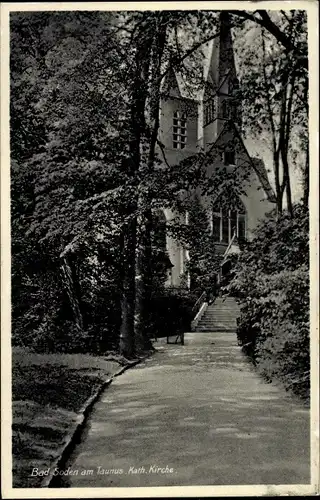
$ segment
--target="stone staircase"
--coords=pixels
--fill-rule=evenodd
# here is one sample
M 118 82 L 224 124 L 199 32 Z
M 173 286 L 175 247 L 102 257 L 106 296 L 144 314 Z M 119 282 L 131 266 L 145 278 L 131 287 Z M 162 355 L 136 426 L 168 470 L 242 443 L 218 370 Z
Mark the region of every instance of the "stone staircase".
M 196 328 L 197 331 L 206 332 L 235 332 L 237 325 L 236 320 L 239 315 L 239 307 L 234 298 L 230 297 L 222 298 L 218 297 L 213 304 L 209 305 L 200 320 Z

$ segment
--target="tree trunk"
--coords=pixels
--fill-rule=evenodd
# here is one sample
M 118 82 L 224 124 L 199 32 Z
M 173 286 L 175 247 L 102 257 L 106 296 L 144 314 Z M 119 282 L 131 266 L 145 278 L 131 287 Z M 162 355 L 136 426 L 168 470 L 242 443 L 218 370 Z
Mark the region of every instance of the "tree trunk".
M 152 216 L 150 190 L 147 185 L 139 197 L 138 208 L 138 240 L 136 248 L 136 278 L 135 282 L 136 288 L 135 311 L 135 334 L 136 346 L 139 351 L 150 350 L 152 347 L 150 336 L 149 310 L 152 288 L 152 269 L 151 265 L 152 255 L 151 233 L 152 225 Z M 146 118 L 146 122 L 149 128 L 144 131 L 149 142 L 149 149 L 147 163 L 147 169 L 140 158 L 139 167 L 142 180 L 145 180 L 153 172 L 155 157 L 155 152 L 159 127 L 160 99 L 160 86 L 161 82 L 159 78 L 163 53 L 166 39 L 166 26 L 162 22 L 162 15 L 157 14 L 155 33 L 153 31 L 150 43 L 152 49 L 148 54 L 149 62 L 145 67 L 143 74 L 143 84 L 146 88 L 148 84 L 148 78 L 151 78 L 150 105 L 150 110 L 148 112 L 146 99 L 144 102 L 144 108 L 140 107 L 140 111 Z M 149 76 L 149 70 L 151 70 L 151 76 Z
M 284 171 L 285 183 L 285 187 L 287 202 L 287 208 L 289 213 L 292 218 L 293 216 L 293 210 L 292 199 L 291 188 L 289 171 L 289 167 L 287 159 L 288 158 L 284 155 L 282 159 Z
M 137 234 L 138 224 L 136 213 L 138 206 L 139 198 L 137 193 L 132 201 L 128 202 L 127 213 L 131 219 L 125 228 L 123 234 L 123 250 L 124 258 L 123 281 L 123 288 L 121 306 L 120 352 L 127 357 L 132 357 L 135 353 L 137 344 L 140 351 L 141 343 L 135 327 L 136 307 L 136 286 L 140 295 L 139 284 L 136 279 L 137 270 L 136 268 Z M 137 47 L 133 78 L 131 83 L 130 122 L 130 134 L 128 168 L 128 175 L 131 177 L 134 188 L 135 186 L 138 194 L 138 184 L 137 175 L 139 172 L 141 160 L 141 155 L 140 151 L 141 147 L 142 133 L 145 127 L 145 121 L 144 112 L 147 93 L 147 88 L 145 79 L 149 69 L 149 55 L 150 47 L 143 36 L 145 28 L 142 22 L 140 28 L 142 32 L 141 34 L 139 28 L 136 33 L 137 38 L 133 42 Z
M 307 146 L 306 157 L 305 168 L 303 174 L 303 205 L 306 207 L 310 206 L 309 205 L 309 149 Z
M 128 359 L 132 358 L 135 354 L 134 329 L 135 286 L 135 266 L 136 228 L 136 220 L 134 216 L 132 219 L 125 227 L 123 231 L 122 238 L 123 268 L 122 288 L 121 309 L 120 343 L 119 345 L 120 353 Z
M 291 217 L 293 217 L 293 210 L 291 189 L 290 174 L 288 159 L 291 128 L 291 121 L 293 101 L 294 88 L 294 84 L 296 75 L 294 70 L 290 76 L 288 86 L 285 86 L 285 90 L 287 98 L 285 102 L 285 110 L 283 127 L 284 129 L 283 136 L 281 151 L 283 167 L 286 180 L 286 187 L 287 207 Z
M 275 179 L 276 193 L 276 195 L 277 213 L 279 217 L 282 213 L 283 207 L 283 190 L 281 189 L 280 176 L 280 168 L 279 155 L 278 151 L 275 151 L 273 157 L 273 163 Z
M 137 351 L 152 350 L 152 344 L 150 339 L 149 316 L 149 309 L 152 286 L 152 280 L 151 257 L 152 257 L 151 242 L 152 212 L 148 208 L 138 219 L 138 230 L 137 235 L 138 239 L 136 247 L 136 258 L 135 263 L 136 267 L 135 280 L 135 315 L 134 319 L 135 339 Z
M 80 307 L 79 299 L 75 290 L 74 282 L 71 268 L 69 264 L 66 256 L 62 256 L 61 272 L 62 278 L 66 292 L 68 296 L 73 314 L 75 322 L 78 328 L 82 330 L 84 325 L 83 323 L 83 319 Z

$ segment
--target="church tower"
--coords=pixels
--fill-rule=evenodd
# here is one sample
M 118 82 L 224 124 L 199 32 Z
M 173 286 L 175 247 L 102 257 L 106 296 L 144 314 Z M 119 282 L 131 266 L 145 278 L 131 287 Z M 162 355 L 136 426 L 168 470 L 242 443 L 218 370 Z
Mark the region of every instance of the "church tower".
M 173 71 L 169 72 L 163 86 L 163 97 L 161 103 L 160 126 L 160 137 L 165 153 L 166 165 L 177 165 L 188 157 L 196 157 L 201 147 L 206 152 L 205 173 L 210 179 L 218 181 L 216 191 L 206 195 L 200 194 L 199 200 L 206 213 L 215 251 L 221 256 L 222 266 L 230 252 L 240 252 L 239 243 L 252 238 L 254 230 L 266 213 L 274 208 L 274 196 L 263 161 L 251 157 L 241 137 L 241 102 L 238 95 L 239 83 L 237 76 L 230 21 L 230 17 L 227 11 L 221 11 L 219 21 L 219 35 L 207 47 L 207 56 L 204 61 L 204 90 L 193 96 L 187 93 L 181 76 Z M 166 246 L 171 265 L 171 270 L 168 280 L 168 285 L 181 286 L 190 254 L 177 239 L 167 236 Z M 182 223 L 188 224 L 190 214 L 176 214 L 169 209 L 164 209 L 165 221 L 169 221 L 178 215 Z M 226 188 L 219 181 L 222 171 L 232 174 L 235 184 Z M 240 181 L 242 189 L 235 189 Z
M 214 143 L 224 126 L 227 120 L 231 120 L 241 129 L 241 109 L 237 97 L 237 92 L 239 85 L 236 70 L 230 23 L 230 19 L 227 11 L 222 11 L 220 15 L 219 24 L 219 35 L 209 46 L 209 55 L 207 67 L 204 71 L 205 85 L 204 94 L 202 103 L 203 113 L 203 119 L 202 123 L 203 131 L 203 145 L 206 151 L 210 144 Z

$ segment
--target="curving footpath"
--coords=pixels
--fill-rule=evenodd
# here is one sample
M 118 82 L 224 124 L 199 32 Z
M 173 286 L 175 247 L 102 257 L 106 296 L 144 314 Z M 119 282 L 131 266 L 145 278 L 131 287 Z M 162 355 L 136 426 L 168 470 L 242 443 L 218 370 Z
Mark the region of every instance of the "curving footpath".
M 79 444 L 62 473 L 60 487 L 111 487 L 213 485 L 310 484 L 309 410 L 301 403 L 288 395 L 280 388 L 263 381 L 241 352 L 234 333 L 193 332 L 185 334 L 185 346 L 156 343 L 158 353 L 116 379 L 95 405 Z

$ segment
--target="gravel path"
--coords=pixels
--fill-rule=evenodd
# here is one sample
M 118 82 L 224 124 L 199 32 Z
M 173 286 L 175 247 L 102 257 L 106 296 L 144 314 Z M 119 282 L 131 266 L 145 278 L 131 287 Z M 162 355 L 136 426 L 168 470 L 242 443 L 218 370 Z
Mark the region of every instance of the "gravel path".
M 117 378 L 105 392 L 95 406 L 82 439 L 67 465 L 68 469 L 59 487 L 117 487 L 191 485 L 310 484 L 309 441 L 309 410 L 278 387 L 264 382 L 242 354 L 233 333 L 194 332 L 185 335 L 185 346 L 157 344 L 158 352 L 146 361 Z

